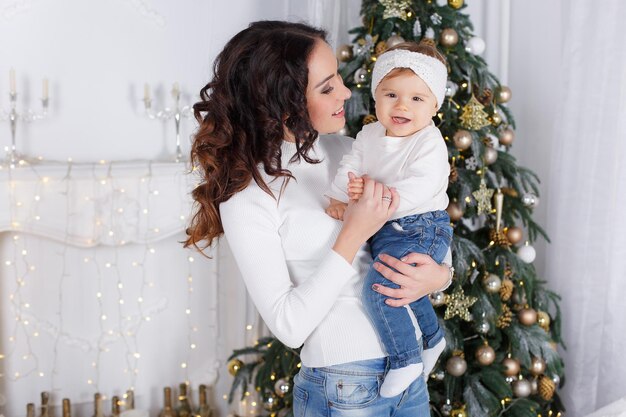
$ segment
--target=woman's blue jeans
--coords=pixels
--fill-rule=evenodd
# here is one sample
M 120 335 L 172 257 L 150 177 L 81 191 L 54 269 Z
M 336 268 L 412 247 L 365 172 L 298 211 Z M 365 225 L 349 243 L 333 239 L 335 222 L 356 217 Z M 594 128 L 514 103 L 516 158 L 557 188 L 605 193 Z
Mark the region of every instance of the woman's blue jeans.
M 320 368 L 310 368 L 303 366 L 294 379 L 293 406 L 294 417 L 430 417 L 428 392 L 424 378 L 418 378 L 401 394 L 392 398 L 383 398 L 378 395 L 388 364 L 387 358 L 371 359 Z
M 372 290 L 371 287 L 376 284 L 398 289 L 399 286 L 388 280 L 372 267 L 364 279 L 363 303 L 389 356 L 391 370 L 422 362 L 421 357 L 422 347 L 426 349 L 438 343 L 444 336 L 435 312 L 427 296 L 421 298 L 409 305 L 414 314 L 422 334 L 422 343 L 418 343 L 414 326 L 408 311 L 404 308 L 392 307 L 385 303 L 387 297 Z M 387 222 L 370 240 L 370 244 L 374 261 L 379 262 L 379 254 L 388 254 L 398 259 L 412 252 L 428 254 L 438 263 L 442 262 L 449 248 L 452 237 L 452 230 L 449 217 L 446 211 L 440 210 L 417 215 L 413 215 Z

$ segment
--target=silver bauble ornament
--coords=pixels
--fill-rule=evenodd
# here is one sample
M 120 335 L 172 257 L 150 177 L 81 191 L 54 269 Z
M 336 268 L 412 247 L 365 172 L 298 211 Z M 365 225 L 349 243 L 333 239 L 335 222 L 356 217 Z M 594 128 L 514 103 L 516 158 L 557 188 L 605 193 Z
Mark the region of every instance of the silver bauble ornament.
M 531 360 L 531 364 L 529 368 L 529 370 L 535 377 L 544 373 L 546 369 L 546 363 L 544 359 L 539 357 L 533 357 Z
M 285 396 L 291 389 L 291 385 L 288 380 L 282 378 L 278 380 L 277 380 L 274 386 L 275 393 L 281 398 Z
M 353 57 L 353 47 L 350 45 L 345 44 L 338 47 L 337 52 L 336 54 L 339 61 L 344 62 L 350 61 Z
M 491 147 L 485 147 L 483 157 L 483 159 L 486 165 L 490 165 L 496 162 L 498 155 L 498 154 L 497 150 Z
M 523 398 L 524 397 L 528 397 L 531 393 L 532 389 L 531 384 L 528 380 L 524 379 L 519 379 L 512 382 L 512 389 L 514 396 Z
M 490 323 L 487 321 L 480 321 L 482 322 L 478 322 L 475 327 L 476 331 L 480 334 L 487 335 L 490 329 Z
M 453 407 L 451 404 L 447 403 L 442 405 L 441 410 L 442 415 L 447 417 L 448 415 L 449 417 Z
M 491 365 L 494 361 L 496 357 L 495 351 L 492 347 L 487 344 L 484 344 L 477 349 L 475 353 L 475 358 L 481 365 L 486 366 Z
M 467 363 L 463 357 L 455 355 L 449 358 L 446 364 L 446 371 L 451 375 L 457 377 L 463 375 L 467 369 Z
M 401 43 L 405 42 L 404 38 L 403 38 L 400 36 L 395 34 L 391 36 L 386 40 L 387 47 L 388 49 L 392 47 Z
M 511 128 L 506 128 L 499 133 L 499 143 L 505 146 L 509 146 L 513 143 L 515 136 L 514 132 Z
M 518 379 L 514 376 L 506 376 L 505 379 L 506 382 L 510 384 L 514 381 Z
M 356 84 L 360 84 L 364 83 L 367 79 L 367 69 L 363 68 L 360 68 L 355 71 L 354 76 L 354 81 Z
M 483 279 L 482 284 L 486 291 L 493 294 L 498 293 L 501 287 L 502 283 L 500 277 L 494 274 L 487 274 Z
M 508 357 L 502 361 L 502 364 L 505 368 L 503 372 L 504 372 L 505 376 L 516 376 L 520 371 L 520 363 L 515 359 Z
M 538 205 L 539 201 L 538 197 L 535 195 L 531 193 L 527 193 L 522 196 L 522 202 L 525 206 L 530 208 L 534 208 Z
M 560 378 L 558 374 L 554 374 L 551 379 L 555 384 L 558 387 L 560 383 Z
M 453 97 L 456 93 L 458 90 L 458 85 L 452 81 L 448 80 L 446 84 L 445 93 L 446 96 L 449 97 Z
M 471 146 L 472 142 L 472 136 L 470 132 L 466 130 L 459 130 L 453 135 L 453 140 L 455 147 L 462 151 L 467 149 Z
M 533 246 L 529 245 L 524 245 L 518 249 L 517 254 L 522 260 L 523 261 L 527 263 L 531 263 L 535 260 L 536 254 L 536 252 Z
M 440 44 L 446 47 L 451 47 L 455 46 L 458 42 L 459 38 L 458 34 L 455 29 L 450 28 L 446 28 L 441 32 L 440 37 Z
M 485 42 L 482 38 L 478 37 L 471 37 L 467 42 L 465 48 L 466 51 L 473 54 L 480 55 L 485 51 L 486 46 Z
M 444 293 L 440 291 L 436 291 L 438 292 L 431 293 L 429 296 L 431 303 L 434 307 L 437 307 L 445 304 L 446 297 Z

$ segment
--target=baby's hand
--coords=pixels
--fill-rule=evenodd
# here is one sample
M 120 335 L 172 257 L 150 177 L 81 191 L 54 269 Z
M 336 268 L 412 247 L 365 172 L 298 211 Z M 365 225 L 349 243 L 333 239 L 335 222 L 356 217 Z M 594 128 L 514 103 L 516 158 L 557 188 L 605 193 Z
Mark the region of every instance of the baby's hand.
M 362 177 L 357 177 L 354 173 L 348 172 L 349 179 L 348 190 L 348 195 L 351 200 L 359 200 L 363 193 L 364 187 L 364 182 Z
M 335 219 L 343 221 L 343 216 L 345 211 L 347 207 L 347 204 L 337 200 L 331 198 L 329 206 L 325 209 L 326 214 Z

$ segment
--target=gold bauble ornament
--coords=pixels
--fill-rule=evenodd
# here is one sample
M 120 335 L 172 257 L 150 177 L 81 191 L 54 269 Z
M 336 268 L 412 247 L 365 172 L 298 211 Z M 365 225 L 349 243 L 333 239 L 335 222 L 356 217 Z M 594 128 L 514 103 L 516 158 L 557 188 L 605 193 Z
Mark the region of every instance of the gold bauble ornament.
M 462 151 L 467 149 L 471 146 L 473 138 L 470 132 L 466 130 L 458 130 L 453 137 L 453 142 L 456 148 Z
M 405 42 L 405 39 L 398 35 L 391 35 L 386 41 L 387 49 L 388 49 L 401 43 Z
M 486 292 L 491 293 L 498 293 L 501 287 L 502 283 L 500 277 L 495 274 L 487 274 L 483 279 L 482 284 L 486 291 Z
M 537 310 L 537 323 L 541 328 L 547 332 L 549 331 L 550 327 L 550 316 L 546 312 Z
M 458 34 L 455 29 L 450 28 L 446 28 L 441 32 L 440 37 L 440 44 L 445 47 L 451 47 L 455 46 L 458 42 L 459 38 Z
M 518 379 L 512 383 L 512 390 L 515 397 L 522 398 L 528 397 L 532 393 L 532 388 L 531 384 L 528 380 L 524 379 Z
M 499 126 L 502 122 L 502 118 L 500 114 L 496 112 L 495 111 L 493 115 L 491 115 L 491 123 L 495 126 Z
M 339 47 L 336 54 L 339 61 L 344 62 L 350 61 L 353 57 L 353 49 L 351 45 L 344 44 Z
M 498 151 L 495 149 L 491 147 L 485 147 L 483 155 L 483 159 L 486 165 L 490 165 L 496 162 L 496 161 L 498 157 Z
M 484 111 L 484 107 L 473 94 L 470 99 L 464 107 L 463 107 L 461 116 L 459 117 L 461 120 L 461 125 L 466 128 L 472 130 L 478 130 L 490 124 L 488 114 Z
M 464 213 L 460 206 L 458 202 L 454 201 L 450 201 L 448 206 L 446 209 L 451 221 L 455 222 L 460 220 L 463 216 Z
M 367 114 L 369 115 L 364 116 L 363 120 L 363 124 L 365 125 L 373 123 L 377 121 L 377 120 L 376 116 L 372 114 Z
M 510 146 L 513 142 L 514 141 L 515 135 L 514 131 L 510 128 L 507 128 L 500 131 L 499 136 L 499 143 L 505 146 Z
M 530 308 L 522 308 L 518 313 L 518 318 L 521 323 L 527 326 L 531 326 L 537 322 L 537 313 L 534 309 Z
M 456 316 L 461 318 L 466 321 L 470 321 L 471 317 L 469 309 L 477 300 L 477 297 L 469 296 L 465 296 L 462 286 L 458 286 L 448 297 L 447 302 L 447 307 L 444 316 L 444 320 L 448 320 Z
M 517 360 L 510 357 L 506 357 L 502 362 L 502 366 L 503 365 L 505 369 L 503 371 L 506 376 L 516 376 L 520 371 L 520 364 Z
M 448 5 L 453 8 L 456 9 L 458 9 L 462 7 L 464 3 L 464 0 L 448 0 Z
M 535 377 L 544 373 L 546 369 L 546 363 L 544 359 L 539 357 L 533 357 L 531 360 L 531 364 L 529 368 L 529 370 Z
M 503 301 L 507 301 L 510 299 L 513 292 L 514 285 L 513 281 L 507 278 L 506 278 L 502 280 L 502 284 L 499 293 L 502 300 Z
M 538 381 L 538 391 L 540 396 L 545 400 L 551 400 L 554 394 L 556 387 L 556 385 L 552 379 L 545 375 L 542 375 Z
M 468 417 L 467 412 L 465 408 L 465 404 L 461 407 L 456 409 L 451 410 L 450 415 L 450 417 Z
M 455 354 L 448 359 L 446 363 L 446 370 L 449 374 L 453 376 L 458 377 L 464 374 L 467 369 L 467 363 L 463 357 L 459 354 Z
M 291 389 L 291 385 L 287 379 L 283 378 L 277 380 L 274 386 L 275 393 L 280 397 L 284 397 L 287 393 L 289 393 Z
M 485 342 L 485 344 L 481 346 L 476 350 L 475 355 L 476 360 L 482 365 L 485 366 L 491 365 L 495 361 L 496 355 L 494 349 Z
M 506 231 L 506 236 L 510 243 L 514 245 L 522 241 L 524 233 L 522 228 L 515 226 L 511 226 L 513 227 L 509 227 Z
M 387 43 L 383 40 L 382 40 L 378 42 L 375 47 L 375 54 L 378 55 L 379 55 L 385 52 L 387 48 Z
M 227 365 L 228 371 L 232 376 L 235 376 L 238 372 L 244 365 L 244 363 L 240 360 L 235 358 L 235 359 L 230 360 Z
M 505 86 L 500 86 L 497 90 L 496 94 L 496 98 L 497 102 L 501 103 L 505 103 L 509 101 L 512 97 L 512 93 L 509 87 Z

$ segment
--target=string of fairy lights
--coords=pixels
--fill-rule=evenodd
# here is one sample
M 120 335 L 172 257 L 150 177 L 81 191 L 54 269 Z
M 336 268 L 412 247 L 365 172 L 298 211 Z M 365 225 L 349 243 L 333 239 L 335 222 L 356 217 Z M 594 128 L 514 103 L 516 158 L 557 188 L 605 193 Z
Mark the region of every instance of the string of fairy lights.
M 166 258 L 180 266 L 176 280 L 187 294 L 174 305 L 182 306 L 180 324 L 185 323 L 186 336 L 170 342 L 186 345 L 176 349 L 183 358 L 179 364 L 159 364 L 160 367 L 172 366 L 172 381 L 153 381 L 158 387 L 183 381 L 191 384 L 190 369 L 197 369 L 193 354 L 202 348 L 200 356 L 217 358 L 209 371 L 216 375 L 219 364 L 216 343 L 201 344 L 199 319 L 215 336 L 208 340 L 218 340 L 217 261 L 213 259 L 210 273 L 203 269 L 203 292 L 194 291 L 194 254 L 193 250 L 168 251 L 165 257 L 157 256 L 158 243 L 172 236 L 172 227 L 184 231 L 191 203 L 188 191 L 192 185 L 183 164 L 157 165 L 151 161 L 127 163 L 101 161 L 97 163 L 45 162 L 40 159 L 36 164 L 0 165 L 0 182 L 7 181 L 9 186 L 10 247 L 3 248 L 2 273 L 5 291 L 10 278 L 12 288 L 8 292 L 10 312 L 14 316 L 6 343 L 0 343 L 0 370 L 0 385 L 30 381 L 33 376 L 43 378 L 49 392 L 67 394 L 68 389 L 76 391 L 77 387 L 66 387 L 62 375 L 68 369 L 66 348 L 76 348 L 87 357 L 84 383 L 95 393 L 104 389 L 102 376 L 112 374 L 110 354 L 119 355 L 118 391 L 152 389 L 137 386 L 138 374 L 151 364 L 142 363 L 143 349 L 153 349 L 154 345 L 140 342 L 141 331 L 153 323 L 158 327 L 158 315 L 168 309 L 167 297 L 173 297 L 154 281 L 160 272 L 156 263 Z M 82 304 L 91 304 L 97 316 L 88 336 L 80 335 L 68 320 L 73 301 L 66 290 L 80 279 L 88 281 L 84 288 L 95 288 L 94 293 L 84 293 Z M 42 207 L 46 197 L 63 200 L 65 217 L 54 221 L 63 225 L 60 235 L 42 244 L 34 225 L 50 218 Z M 56 314 L 39 315 L 33 291 L 45 287 L 48 291 L 53 280 L 55 294 L 48 294 L 46 304 L 55 304 Z M 86 206 L 93 210 L 92 229 L 78 235 L 72 227 L 85 221 Z M 206 274 L 212 276 L 210 294 L 206 293 Z M 39 260 L 55 258 L 53 265 L 38 265 Z M 167 207 L 169 218 L 153 216 L 153 211 L 163 215 L 163 206 Z M 48 245 L 55 249 L 44 255 L 37 250 Z M 52 350 L 42 354 L 41 348 L 52 344 Z M 167 190 L 162 189 L 164 177 L 169 183 Z M 200 311 L 191 308 L 194 303 L 204 308 Z M 171 198 L 172 186 L 177 198 Z M 123 174 L 114 175 L 119 167 Z M 83 187 L 87 181 L 91 188 Z

